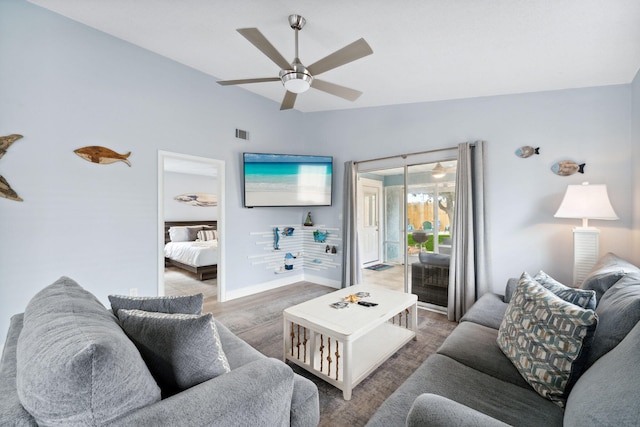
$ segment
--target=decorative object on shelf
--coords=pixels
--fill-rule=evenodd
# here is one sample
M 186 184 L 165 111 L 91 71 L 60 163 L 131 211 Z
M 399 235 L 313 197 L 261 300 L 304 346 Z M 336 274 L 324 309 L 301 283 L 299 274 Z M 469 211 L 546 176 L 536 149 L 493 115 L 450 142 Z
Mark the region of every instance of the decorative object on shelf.
M 312 262 L 316 264 L 322 264 L 322 260 L 318 259 L 313 259 Z
M 331 251 L 332 254 L 337 254 L 337 250 L 336 246 L 332 246 Z
M 13 134 L 9 135 L 0 137 L 0 158 L 2 158 L 7 151 L 8 148 L 16 141 L 21 138 L 23 138 L 23 136 L 18 134 Z
M 291 253 L 287 252 L 284 258 L 284 264 L 285 270 L 292 270 L 293 268 L 293 260 L 297 257 L 294 257 Z
M 10 200 L 19 201 L 23 201 L 23 199 L 19 197 L 17 193 L 12 189 L 4 177 L 0 175 L 0 197 L 6 198 Z
M 213 207 L 217 206 L 217 195 L 213 194 L 203 193 L 189 193 L 180 195 L 174 197 L 174 200 L 183 203 L 193 206 L 202 207 Z
M 311 212 L 308 212 L 304 223 L 304 226 L 313 226 L 313 222 L 311 216 Z
M 279 231 L 278 227 L 275 227 L 274 230 L 274 242 L 273 249 L 275 250 L 279 250 Z
M 18 195 L 10 186 L 4 177 L 0 175 L 0 197 L 6 198 L 10 200 L 19 201 L 24 201 Z M 9 135 L 0 137 L 0 158 L 2 158 L 7 151 L 7 150 L 14 142 L 23 137 L 22 135 L 16 134 Z
M 328 244 L 325 249 L 325 253 L 329 253 L 331 252 L 331 248 Z
M 282 234 L 283 236 L 288 237 L 293 235 L 294 229 L 293 227 L 287 227 L 283 229 Z
M 325 243 L 326 241 L 326 239 L 329 233 L 325 229 L 324 233 L 318 230 L 313 231 L 314 241 L 321 243 Z
M 526 158 L 530 157 L 534 155 L 538 155 L 540 154 L 539 149 L 540 151 L 540 147 L 535 148 L 531 146 L 525 146 L 518 148 L 515 152 L 516 156 L 520 157 L 521 158 Z
M 554 173 L 560 176 L 569 176 L 574 174 L 578 172 L 584 174 L 584 168 L 586 165 L 586 163 L 579 164 L 573 161 L 565 160 L 566 161 L 561 161 L 554 164 L 551 169 Z
M 618 218 L 609 200 L 606 185 L 590 185 L 586 182 L 581 185 L 568 185 L 565 195 L 554 217 L 559 218 L 573 218 L 582 219 L 582 227 L 573 228 L 574 242 L 573 286 L 579 286 L 595 264 L 599 258 L 599 229 L 588 226 L 588 219 L 611 220 L 617 220 Z
M 119 161 L 126 163 L 130 167 L 132 166 L 128 158 L 131 154 L 131 152 L 124 154 L 120 154 L 108 148 L 100 146 L 88 146 L 73 150 L 77 155 L 86 160 L 94 163 L 103 164 L 110 164 Z

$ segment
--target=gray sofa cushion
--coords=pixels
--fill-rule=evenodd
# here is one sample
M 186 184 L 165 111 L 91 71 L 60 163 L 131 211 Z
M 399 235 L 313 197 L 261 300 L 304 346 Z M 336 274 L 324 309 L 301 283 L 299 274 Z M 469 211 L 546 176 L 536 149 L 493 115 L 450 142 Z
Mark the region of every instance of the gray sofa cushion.
M 550 401 L 541 397 L 532 388 L 525 388 L 503 381 L 480 372 L 441 354 L 433 354 L 380 406 L 366 427 L 404 426 L 409 412 L 415 399 L 423 393 L 436 394 L 457 402 L 509 424 L 524 427 L 561 426 L 564 410 Z
M 460 322 L 473 322 L 494 329 L 499 329 L 501 323 L 508 304 L 504 302 L 502 296 L 492 293 L 486 293 L 479 298 L 460 320 Z
M 633 272 L 640 272 L 639 268 L 625 260 L 612 253 L 608 253 L 600 258 L 580 286 L 581 289 L 591 289 L 595 291 L 598 305 L 605 292 L 621 278 L 626 274 Z
M 454 331 L 443 343 L 437 352 L 453 359 L 465 365 L 496 378 L 526 388 L 530 388 L 530 386 L 511 362 L 502 352 L 497 343 L 498 330 L 467 321 L 459 324 Z
M 200 294 L 181 296 L 143 297 L 137 297 L 118 295 L 110 295 L 108 296 L 113 312 L 117 314 L 117 311 L 121 309 L 136 310 L 140 310 L 152 312 L 192 314 L 201 314 L 204 296 L 201 292 Z
M 137 310 L 118 310 L 118 316 L 123 329 L 139 349 L 149 369 L 161 386 L 164 395 L 171 395 L 222 374 L 230 372 L 230 367 L 222 347 L 216 325 L 211 314 L 199 315 L 156 313 Z
M 160 399 L 160 391 L 134 344 L 129 340 L 118 324 L 116 318 L 91 294 L 67 277 L 63 277 L 34 296 L 25 309 L 23 328 L 18 339 L 17 354 L 17 391 L 22 404 L 33 416 L 39 424 L 50 425 L 82 426 L 104 424 L 126 413 L 151 404 Z
M 428 393 L 419 396 L 414 402 L 407 418 L 407 427 L 419 427 L 430 426 L 445 427 L 471 426 L 494 427 L 508 427 L 509 425 L 459 403 L 441 396 Z
M 598 426 L 627 426 L 638 425 L 640 418 L 640 386 L 640 350 L 640 323 L 637 323 L 619 345 L 596 361 L 592 367 L 584 373 L 575 385 L 567 401 L 564 421 L 564 425 L 569 427 Z
M 640 319 L 640 273 L 630 273 L 622 278 L 604 294 L 596 311 L 599 317 L 599 321 L 588 357 L 587 366 L 593 364 L 596 360 L 619 344 L 621 341 Z

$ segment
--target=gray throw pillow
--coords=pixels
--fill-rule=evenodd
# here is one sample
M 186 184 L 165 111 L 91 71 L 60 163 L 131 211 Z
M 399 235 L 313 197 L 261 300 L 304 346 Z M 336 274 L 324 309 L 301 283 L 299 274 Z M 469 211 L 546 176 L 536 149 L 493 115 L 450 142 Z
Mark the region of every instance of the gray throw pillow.
M 142 297 L 135 297 L 119 295 L 110 295 L 108 296 L 113 312 L 117 315 L 118 310 L 123 309 L 134 309 L 153 312 L 170 313 L 195 314 L 201 314 L 203 302 L 203 293 L 193 295 L 183 296 Z
M 596 311 L 599 317 L 599 323 L 594 336 L 587 364 L 589 366 L 620 343 L 629 332 L 640 320 L 640 273 L 631 273 L 622 278 L 605 293 Z
M 159 401 L 161 396 L 157 385 L 136 348 L 119 326 L 117 320 L 94 296 L 68 277 L 63 277 L 36 294 L 26 307 L 24 314 L 24 325 L 19 337 L 17 347 L 17 369 L 16 380 L 18 396 L 22 405 L 35 419 L 39 425 L 60 425 L 71 426 L 104 425 L 123 415 Z
M 600 258 L 580 286 L 581 289 L 590 289 L 596 291 L 597 304 L 599 304 L 605 292 L 626 274 L 633 272 L 640 272 L 640 269 L 636 266 L 610 252 Z
M 547 289 L 564 300 L 579 306 L 583 308 L 595 310 L 596 308 L 596 294 L 594 290 L 578 289 L 568 287 L 557 281 L 543 271 L 541 270 L 533 279 Z
M 138 348 L 149 369 L 162 388 L 163 394 L 167 396 L 186 389 L 222 374 L 230 372 L 229 364 L 223 350 L 217 328 L 211 314 L 199 315 L 155 313 L 138 310 L 119 310 L 118 315 L 122 328 Z

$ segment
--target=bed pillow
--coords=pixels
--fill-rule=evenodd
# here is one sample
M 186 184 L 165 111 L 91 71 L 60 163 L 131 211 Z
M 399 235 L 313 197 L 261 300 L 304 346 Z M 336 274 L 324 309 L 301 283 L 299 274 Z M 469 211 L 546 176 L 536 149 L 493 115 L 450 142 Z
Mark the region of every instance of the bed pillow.
M 138 348 L 149 369 L 161 387 L 164 398 L 220 375 L 231 371 L 223 350 L 217 328 L 211 314 L 199 315 L 155 313 L 138 310 L 119 310 L 118 315 L 122 328 Z
M 563 408 L 570 389 L 583 371 L 587 350 L 597 324 L 598 317 L 593 310 L 582 308 L 563 300 L 529 277 L 522 277 L 517 285 L 500 327 L 497 342 L 502 351 L 511 361 L 523 377 L 537 393 Z
M 610 252 L 600 258 L 579 287 L 582 289 L 590 289 L 596 291 L 597 303 L 599 304 L 605 292 L 626 274 L 634 272 L 640 272 L 640 269 L 636 266 Z
M 59 425 L 72 426 L 105 425 L 125 414 L 152 404 L 160 400 L 160 389 L 135 346 L 120 327 L 116 318 L 91 294 L 70 278 L 64 277 L 37 293 L 25 308 L 24 325 L 17 343 L 17 367 L 15 376 L 17 391 L 21 404 L 35 419 L 39 425 Z
M 217 240 L 217 234 L 216 230 L 200 230 L 199 232 L 198 230 L 196 241 L 208 241 Z
M 564 300 L 579 306 L 583 308 L 595 310 L 596 308 L 596 294 L 594 290 L 578 289 L 569 287 L 557 281 L 543 271 L 541 270 L 533 279 L 547 289 Z
M 203 293 L 192 295 L 180 296 L 144 297 L 137 297 L 118 295 L 109 295 L 108 298 L 110 302 L 112 310 L 116 315 L 119 309 L 134 309 L 153 312 L 170 313 L 195 314 L 201 314 L 203 303 Z

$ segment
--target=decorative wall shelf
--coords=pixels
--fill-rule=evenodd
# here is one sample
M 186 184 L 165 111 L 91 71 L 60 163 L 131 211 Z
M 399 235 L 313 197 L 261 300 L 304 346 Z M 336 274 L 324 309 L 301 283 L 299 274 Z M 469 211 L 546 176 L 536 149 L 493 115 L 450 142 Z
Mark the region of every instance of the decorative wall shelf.
M 320 271 L 340 267 L 342 246 L 339 228 L 330 228 L 320 224 L 310 227 L 298 224 L 271 225 L 271 229 L 267 230 L 250 232 L 251 239 L 255 239 L 255 243 L 259 248 L 256 254 L 247 255 L 253 265 L 264 265 L 265 269 L 274 271 L 277 275 L 283 273 Z M 278 244 L 279 250 L 274 250 L 274 231 L 276 227 L 281 231 L 289 226 L 295 228 L 292 236 L 286 236 L 280 234 Z M 292 270 L 283 270 L 285 253 L 290 253 L 295 257 Z M 316 230 L 328 233 L 324 243 L 314 241 L 314 234 Z M 326 252 L 327 245 L 331 248 L 336 247 L 336 253 Z

